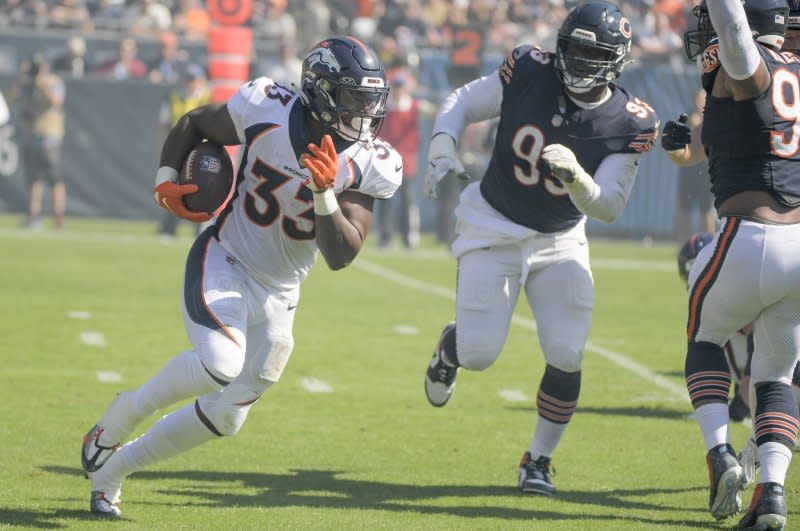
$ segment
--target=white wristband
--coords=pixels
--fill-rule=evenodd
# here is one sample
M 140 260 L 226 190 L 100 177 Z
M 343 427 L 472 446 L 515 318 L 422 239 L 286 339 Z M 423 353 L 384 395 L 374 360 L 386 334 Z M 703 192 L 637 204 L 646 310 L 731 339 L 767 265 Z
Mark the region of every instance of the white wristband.
M 161 166 L 157 171 L 155 182 L 155 187 L 157 187 L 161 184 L 168 181 L 176 182 L 179 174 L 178 171 L 173 168 L 166 166 Z
M 323 216 L 327 216 L 331 215 L 339 209 L 339 205 L 335 194 L 332 189 L 328 188 L 322 192 L 316 192 L 313 194 L 314 206 L 314 211 L 316 215 Z

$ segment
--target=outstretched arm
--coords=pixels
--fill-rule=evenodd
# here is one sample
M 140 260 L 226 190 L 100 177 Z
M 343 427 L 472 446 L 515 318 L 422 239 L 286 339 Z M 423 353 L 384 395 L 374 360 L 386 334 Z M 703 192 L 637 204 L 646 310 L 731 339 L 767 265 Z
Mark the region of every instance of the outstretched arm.
M 712 23 L 719 37 L 720 60 L 726 75 L 721 87 L 721 97 L 730 96 L 737 100 L 741 100 L 759 96 L 769 87 L 770 75 L 766 65 L 760 55 L 752 34 L 741 0 L 707 0 L 707 6 Z

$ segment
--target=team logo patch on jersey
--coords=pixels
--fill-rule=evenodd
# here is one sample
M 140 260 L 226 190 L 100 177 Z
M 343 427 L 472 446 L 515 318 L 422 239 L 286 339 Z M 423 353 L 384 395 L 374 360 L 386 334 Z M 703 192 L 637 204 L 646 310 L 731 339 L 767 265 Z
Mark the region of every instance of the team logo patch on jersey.
M 317 64 L 321 64 L 327 67 L 332 72 L 340 72 L 341 67 L 338 61 L 332 52 L 326 48 L 317 48 L 308 55 L 309 68 Z
M 209 155 L 204 155 L 200 161 L 200 171 L 215 173 L 219 173 L 222 167 L 222 162 L 219 158 Z
M 712 44 L 703 52 L 702 57 L 702 67 L 704 73 L 708 73 L 714 70 L 720 66 L 719 51 L 719 44 Z

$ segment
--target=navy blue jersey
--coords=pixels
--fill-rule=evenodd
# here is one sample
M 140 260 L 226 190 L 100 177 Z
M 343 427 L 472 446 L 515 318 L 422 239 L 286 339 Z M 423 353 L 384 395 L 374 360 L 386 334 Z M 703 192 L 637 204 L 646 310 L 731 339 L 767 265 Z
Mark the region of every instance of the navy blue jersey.
M 800 206 L 800 143 L 800 57 L 790 52 L 776 52 L 759 44 L 758 49 L 771 75 L 770 87 L 758 97 L 737 102 L 732 98 L 716 98 L 711 94 L 720 65 L 718 45 L 713 43 L 703 54 L 704 73 L 701 81 L 707 93 L 701 139 L 708 157 L 712 189 L 717 207 L 736 194 L 747 190 L 762 190 L 771 192 L 786 206 Z
M 592 176 L 606 156 L 616 153 L 639 153 L 652 150 L 657 137 L 658 121 L 656 114 L 648 104 L 630 95 L 618 85 L 610 84 L 611 98 L 593 109 L 582 109 L 567 97 L 554 69 L 554 55 L 529 45 L 523 45 L 516 48 L 506 59 L 498 71 L 504 91 L 501 112 L 492 158 L 481 183 L 481 193 L 490 205 L 510 220 L 543 233 L 559 232 L 571 228 L 581 220 L 583 215 L 572 202 L 562 184 L 538 166 L 541 153 L 546 144 L 561 144 L 572 150 L 583 169 Z

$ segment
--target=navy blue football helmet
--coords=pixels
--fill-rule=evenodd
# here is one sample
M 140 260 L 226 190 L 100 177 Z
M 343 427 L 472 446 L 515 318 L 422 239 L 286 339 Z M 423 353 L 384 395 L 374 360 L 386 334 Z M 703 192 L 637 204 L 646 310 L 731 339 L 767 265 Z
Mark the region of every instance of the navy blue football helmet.
M 574 92 L 586 92 L 596 87 L 606 85 L 618 77 L 629 58 L 632 34 L 630 21 L 625 17 L 617 6 L 602 0 L 591 0 L 571 10 L 564 21 L 558 33 L 555 68 L 562 83 Z
M 389 89 L 383 64 L 372 49 L 353 36 L 327 38 L 314 45 L 303 61 L 301 73 L 301 97 L 308 107 L 313 117 L 324 125 L 333 129 L 344 139 L 355 141 L 365 141 L 371 136 L 376 136 L 385 117 L 385 106 Z
M 788 23 L 787 29 L 797 30 L 800 29 L 800 0 L 789 0 L 789 6 L 790 4 Z
M 700 251 L 713 240 L 714 235 L 706 232 L 700 232 L 692 235 L 681 248 L 678 257 L 678 270 L 681 278 L 688 284 L 688 279 L 689 273 Z
M 762 43 L 779 49 L 782 44 L 790 14 L 790 4 L 795 0 L 748 0 L 743 3 L 748 22 L 756 40 Z M 684 33 L 684 48 L 688 58 L 692 61 L 705 50 L 716 35 L 708 11 L 706 1 L 702 0 L 700 4 L 693 9 L 693 13 L 697 19 L 696 30 L 689 30 Z M 800 9 L 796 15 L 800 15 Z

